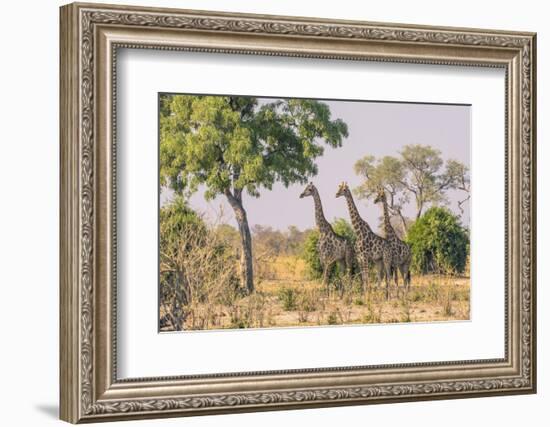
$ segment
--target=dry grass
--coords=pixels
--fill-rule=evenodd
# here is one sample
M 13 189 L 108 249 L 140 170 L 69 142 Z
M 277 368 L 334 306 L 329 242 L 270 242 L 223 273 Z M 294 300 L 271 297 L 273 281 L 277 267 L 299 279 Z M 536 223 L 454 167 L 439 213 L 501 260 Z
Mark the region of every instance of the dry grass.
M 266 281 L 259 288 L 268 298 L 272 298 L 273 310 L 273 322 L 278 326 L 315 325 L 414 322 L 426 322 L 456 320 L 468 320 L 470 316 L 470 286 L 468 278 L 455 278 L 436 276 L 413 278 L 410 291 L 406 293 L 401 289 L 398 296 L 393 288 L 391 300 L 385 300 L 384 289 L 375 289 L 363 296 L 354 292 L 346 292 L 342 295 L 326 295 L 320 283 L 315 281 L 290 282 Z M 290 310 L 284 309 L 272 292 L 281 286 L 294 293 L 296 299 L 300 299 L 305 294 L 315 295 L 314 309 L 310 308 L 306 313 L 297 306 Z
M 235 298 L 231 304 L 202 307 L 200 303 L 193 308 L 193 314 L 186 323 L 186 329 L 213 329 L 306 326 L 385 323 L 430 322 L 438 321 L 468 320 L 470 316 L 470 281 L 468 277 L 441 276 L 430 275 L 422 276 L 413 276 L 410 290 L 406 293 L 401 286 L 398 292 L 393 286 L 391 290 L 391 298 L 386 301 L 384 289 L 372 289 L 364 296 L 359 290 L 357 277 L 352 290 L 347 288 L 344 292 L 327 295 L 320 280 L 306 280 L 306 266 L 300 258 L 282 257 L 273 261 L 270 266 L 270 279 L 259 278 L 256 285 L 256 291 L 253 295 Z

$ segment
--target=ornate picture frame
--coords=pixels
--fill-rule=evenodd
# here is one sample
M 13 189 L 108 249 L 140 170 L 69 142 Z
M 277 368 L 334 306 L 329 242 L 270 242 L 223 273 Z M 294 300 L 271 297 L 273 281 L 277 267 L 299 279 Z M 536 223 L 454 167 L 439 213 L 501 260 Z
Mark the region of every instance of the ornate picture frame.
M 361 22 L 74 3 L 61 7 L 60 70 L 61 199 L 60 204 L 60 418 L 71 423 L 178 416 L 472 397 L 536 392 L 536 35 L 532 33 Z M 116 90 L 115 66 L 118 48 L 194 51 L 219 53 L 426 64 L 496 67 L 506 70 L 505 106 L 506 169 L 505 256 L 506 260 L 505 357 L 501 359 L 366 366 L 213 374 L 195 376 L 117 379 L 116 290 L 116 163 Z

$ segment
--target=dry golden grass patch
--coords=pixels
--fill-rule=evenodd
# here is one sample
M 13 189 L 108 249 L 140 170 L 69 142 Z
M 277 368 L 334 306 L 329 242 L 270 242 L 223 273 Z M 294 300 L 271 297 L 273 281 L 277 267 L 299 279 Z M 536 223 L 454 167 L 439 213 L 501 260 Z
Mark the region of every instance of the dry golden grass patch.
M 256 284 L 256 291 L 253 295 L 236 297 L 231 304 L 225 305 L 218 304 L 205 307 L 199 303 L 193 308 L 193 312 L 186 324 L 186 329 L 209 329 L 313 326 L 357 324 L 425 322 L 466 320 L 470 319 L 470 278 L 466 277 L 431 275 L 419 276 L 413 275 L 410 291 L 404 292 L 401 280 L 398 291 L 392 286 L 390 299 L 386 301 L 384 288 L 373 288 L 364 295 L 360 292 L 359 279 L 354 277 L 353 286 L 346 286 L 343 291 L 333 291 L 328 295 L 320 280 L 307 279 L 307 271 L 305 263 L 297 257 L 279 257 L 270 266 L 271 270 L 270 279 L 259 279 Z

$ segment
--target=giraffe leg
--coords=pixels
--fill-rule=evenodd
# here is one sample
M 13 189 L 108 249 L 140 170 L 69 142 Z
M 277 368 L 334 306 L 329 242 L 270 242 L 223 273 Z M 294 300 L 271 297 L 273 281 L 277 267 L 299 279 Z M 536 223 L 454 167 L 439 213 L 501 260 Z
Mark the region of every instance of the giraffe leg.
M 323 273 L 322 274 L 322 285 L 325 290 L 327 285 L 326 280 L 326 267 L 325 263 L 321 260 L 320 261 L 321 268 Z
M 409 286 L 407 279 L 408 273 L 408 269 L 406 263 L 404 263 L 399 265 L 399 270 L 403 279 L 404 287 L 403 285 L 404 291 L 408 291 L 408 284 Z
M 327 295 L 330 295 L 330 271 L 333 264 L 333 262 L 325 262 L 323 266 L 323 285 L 326 289 Z
M 338 288 L 340 296 L 342 297 L 345 289 L 345 285 L 344 278 L 346 275 L 346 269 L 347 271 L 345 259 L 341 259 L 339 260 L 338 261 L 339 269 L 341 273 L 340 278 L 339 276 Z
M 398 268 L 396 265 L 395 267 L 391 269 L 394 271 L 394 281 L 396 286 L 398 286 Z
M 376 265 L 377 275 L 377 288 L 380 288 L 385 271 L 384 263 L 382 260 L 378 260 L 375 264 Z
M 378 282 L 380 287 L 380 285 L 383 277 L 384 278 L 386 287 L 385 291 L 385 295 L 386 299 L 389 299 L 390 293 L 390 282 L 393 276 L 393 269 L 392 271 L 393 263 L 393 258 L 392 254 L 389 249 L 385 248 L 382 253 L 382 257 L 377 261 L 378 273 Z
M 364 296 L 367 292 L 368 288 L 368 261 L 364 260 L 363 260 L 360 265 L 361 273 L 362 291 Z
M 396 290 L 396 294 L 398 298 L 399 296 L 399 288 L 398 281 L 399 265 L 395 262 L 392 261 L 391 270 L 390 280 L 392 280 L 393 279 Z
M 403 278 L 407 291 L 410 290 L 411 280 L 410 264 L 410 260 L 409 260 L 403 264 L 403 268 L 402 272 Z
M 353 260 L 353 253 L 352 249 L 348 249 L 346 252 L 345 262 L 346 266 L 346 275 L 347 285 L 349 290 L 352 290 L 353 286 L 352 280 Z
M 384 273 L 385 271 L 385 278 L 386 286 L 385 295 L 387 301 L 390 297 L 390 283 L 392 275 L 392 264 L 391 260 L 387 259 L 383 260 L 383 267 L 382 272 Z

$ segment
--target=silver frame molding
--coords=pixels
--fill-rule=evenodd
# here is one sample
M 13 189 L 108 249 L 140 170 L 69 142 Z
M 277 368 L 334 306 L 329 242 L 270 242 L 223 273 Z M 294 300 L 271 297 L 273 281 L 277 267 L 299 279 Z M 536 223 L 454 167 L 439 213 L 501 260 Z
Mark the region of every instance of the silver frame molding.
M 61 142 L 60 261 L 60 418 L 72 423 L 207 414 L 485 396 L 489 395 L 532 393 L 536 391 L 536 125 L 535 106 L 536 35 L 532 33 L 331 20 L 75 3 L 60 8 L 60 136 Z M 506 70 L 506 88 L 502 91 L 506 101 L 506 176 L 505 238 L 506 242 L 506 326 L 505 355 L 503 359 L 259 372 L 162 378 L 117 379 L 116 366 L 116 57 L 118 48 L 180 50 L 237 54 L 307 57 L 326 59 L 499 67 Z

